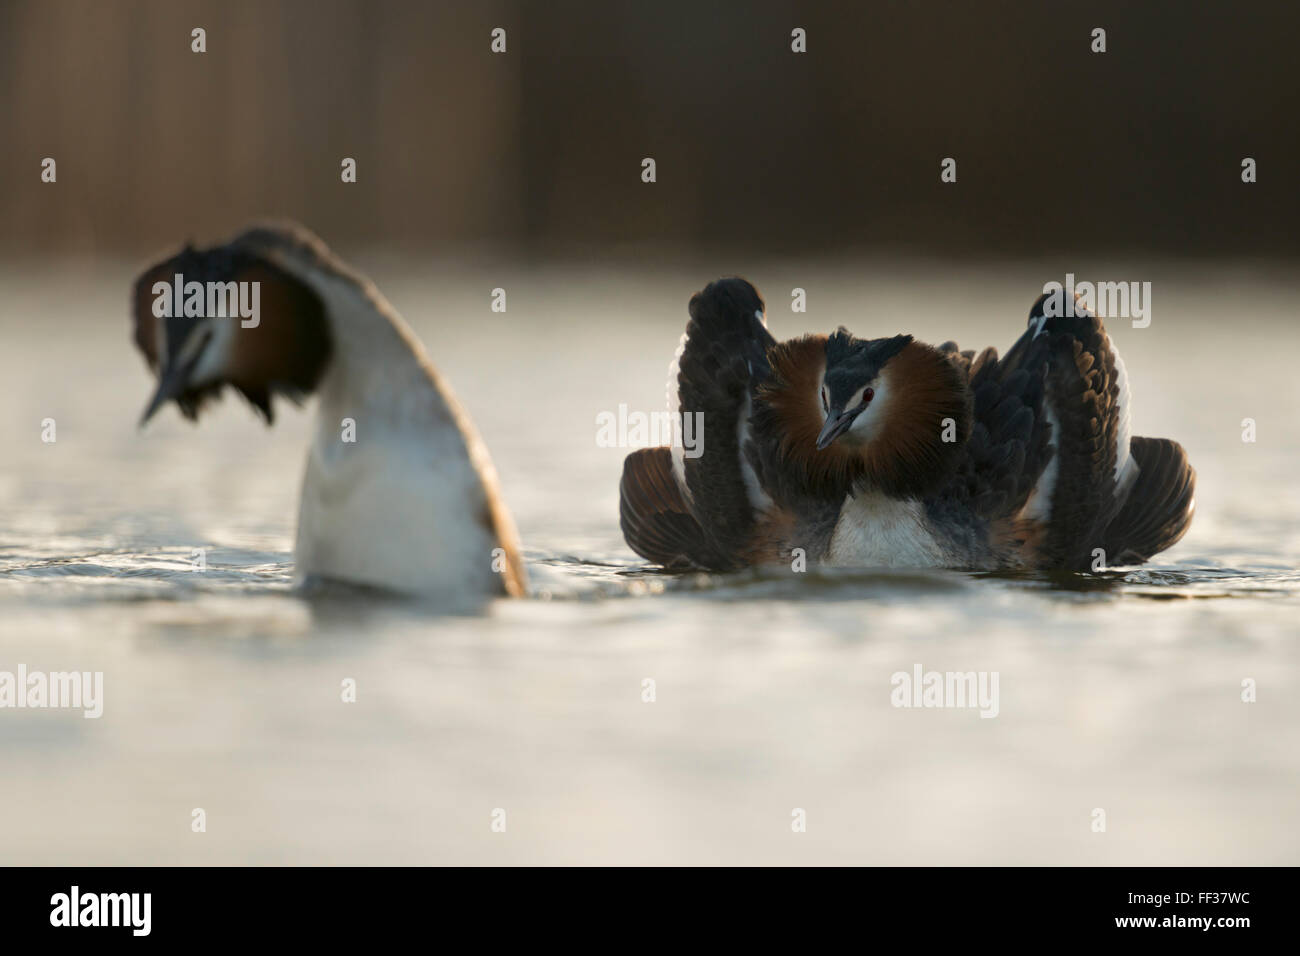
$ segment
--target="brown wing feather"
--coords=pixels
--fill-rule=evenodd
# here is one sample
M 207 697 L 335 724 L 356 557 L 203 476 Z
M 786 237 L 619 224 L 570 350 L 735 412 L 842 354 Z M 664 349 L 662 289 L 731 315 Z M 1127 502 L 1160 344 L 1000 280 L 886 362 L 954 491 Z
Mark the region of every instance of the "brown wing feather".
M 718 551 L 691 512 L 673 474 L 670 448 L 664 447 L 638 449 L 626 457 L 620 488 L 620 525 L 627 543 L 636 553 L 669 569 L 676 570 L 699 568 L 714 570 L 731 570 L 743 563 Z
M 1117 407 L 1119 392 L 1114 353 L 1100 319 L 1089 313 L 1072 319 L 1048 320 L 1048 333 L 1054 353 L 1047 374 L 1047 394 L 1058 419 L 1056 454 L 1060 462 L 1045 545 L 1047 560 L 1054 566 L 1081 569 L 1089 567 L 1101 535 L 1118 510 L 1114 482 L 1119 422 Z
M 1122 508 L 1106 529 L 1103 541 L 1107 563 L 1115 565 L 1141 563 L 1176 543 L 1189 528 L 1194 510 L 1195 474 L 1181 445 L 1168 439 L 1133 437 L 1129 449 L 1139 465 L 1140 472 Z

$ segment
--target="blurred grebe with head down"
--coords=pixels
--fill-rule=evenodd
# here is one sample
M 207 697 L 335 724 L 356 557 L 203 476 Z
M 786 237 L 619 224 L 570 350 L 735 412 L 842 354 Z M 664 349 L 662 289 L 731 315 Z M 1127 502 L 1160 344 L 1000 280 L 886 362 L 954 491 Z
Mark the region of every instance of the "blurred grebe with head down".
M 498 491 L 496 475 L 484 444 L 411 330 L 372 283 L 339 261 L 317 237 L 298 225 L 253 227 L 225 244 L 202 250 L 189 248 L 145 271 L 135 283 L 134 340 L 160 381 L 143 420 L 172 400 L 191 421 L 227 384 L 242 393 L 270 424 L 276 394 L 300 402 L 308 393 L 318 395 L 317 425 L 303 480 L 295 553 L 296 574 L 302 582 L 333 581 L 416 595 L 448 606 L 499 595 L 521 595 L 527 587 L 515 529 Z M 257 317 L 205 315 L 207 308 L 172 308 L 172 287 L 235 289 L 256 283 Z M 355 440 L 344 440 L 351 421 Z

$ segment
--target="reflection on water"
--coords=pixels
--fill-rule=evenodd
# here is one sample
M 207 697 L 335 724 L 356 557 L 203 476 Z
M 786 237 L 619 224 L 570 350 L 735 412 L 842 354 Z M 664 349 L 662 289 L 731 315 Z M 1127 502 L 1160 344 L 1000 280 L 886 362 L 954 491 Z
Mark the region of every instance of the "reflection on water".
M 170 415 L 143 432 L 134 428 L 149 382 L 129 343 L 123 301 L 132 266 L 6 276 L 4 466 L 0 471 L 0 669 L 103 670 L 106 704 L 99 721 L 59 711 L 0 711 L 0 840 L 10 863 L 473 862 L 1294 863 L 1300 846 L 1300 653 L 1295 638 L 1300 580 L 1300 502 L 1293 489 L 1300 390 L 1288 366 L 1300 334 L 1284 287 L 1257 276 L 1182 276 L 1151 267 L 1156 302 L 1150 329 L 1111 328 L 1136 389 L 1135 431 L 1182 440 L 1199 472 L 1198 514 L 1188 539 L 1151 565 L 1088 575 L 826 570 L 667 575 L 644 567 L 620 542 L 616 491 L 623 451 L 595 445 L 596 415 L 620 406 L 657 411 L 689 292 L 735 263 L 618 270 L 408 265 L 378 260 L 364 264 L 415 327 L 485 435 L 524 539 L 534 594 L 475 617 L 435 616 L 417 603 L 329 589 L 294 591 L 290 550 L 310 413 L 286 410 L 268 431 L 231 397 L 196 429 Z M 963 274 L 908 263 L 874 271 L 775 264 L 749 273 L 768 292 L 778 336 L 837 326 L 1006 348 L 1049 268 Z M 1000 672 L 1000 716 L 891 708 L 890 674 L 921 664 L 925 669 Z M 485 288 L 510 286 L 510 315 L 488 318 Z M 783 289 L 809 288 L 809 314 L 782 313 Z M 1235 373 L 1205 381 L 1230 347 Z M 790 833 L 792 808 L 808 810 L 808 833 Z M 192 808 L 207 810 L 208 833 L 190 832 Z M 1107 810 L 1108 832 L 1090 832 L 1093 808 Z M 38 440 L 45 418 L 58 421 L 57 443 Z M 506 835 L 488 827 L 496 807 L 508 811 Z M 1258 441 L 1241 441 L 1244 418 L 1257 422 Z M 357 703 L 342 703 L 340 686 L 356 680 Z M 1258 703 L 1241 703 L 1244 680 L 1258 687 Z M 204 548 L 206 571 L 192 571 L 194 548 Z M 1228 345 L 1218 321 L 1234 316 Z

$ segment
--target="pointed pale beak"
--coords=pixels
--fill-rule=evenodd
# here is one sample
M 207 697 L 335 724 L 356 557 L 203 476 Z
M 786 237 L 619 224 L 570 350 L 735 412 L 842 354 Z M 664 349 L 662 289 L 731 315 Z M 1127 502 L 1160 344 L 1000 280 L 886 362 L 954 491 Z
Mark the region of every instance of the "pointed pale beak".
M 817 450 L 823 450 L 832 443 L 850 427 L 857 416 L 857 411 L 845 411 L 832 409 L 817 439 L 816 446 Z
M 177 397 L 184 391 L 185 383 L 189 370 L 187 365 L 173 365 L 160 376 L 159 385 L 139 421 L 139 427 L 143 427 L 160 408 L 168 401 Z

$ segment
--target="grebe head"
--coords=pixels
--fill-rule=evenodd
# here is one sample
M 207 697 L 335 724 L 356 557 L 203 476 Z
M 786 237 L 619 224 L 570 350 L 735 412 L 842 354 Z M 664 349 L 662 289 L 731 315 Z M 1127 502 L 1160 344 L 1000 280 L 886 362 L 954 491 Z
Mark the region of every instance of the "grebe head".
M 887 371 L 890 361 L 912 342 L 912 336 L 904 335 L 872 340 L 859 340 L 842 328 L 827 339 L 825 369 L 820 388 L 819 400 L 825 423 L 817 439 L 817 447 L 820 451 L 838 440 L 843 444 L 853 446 L 863 445 L 879 434 L 890 411 L 894 389 Z
M 168 401 L 174 401 L 187 419 L 195 420 L 206 402 L 218 396 L 226 384 L 235 387 L 269 422 L 273 419 L 272 396 L 278 393 L 297 401 L 316 387 L 331 350 L 322 301 L 308 285 L 264 253 L 262 245 L 246 241 L 251 233 L 226 244 L 201 250 L 188 245 L 177 254 L 149 268 L 138 278 L 134 290 L 135 341 L 159 383 L 141 418 L 144 424 Z

